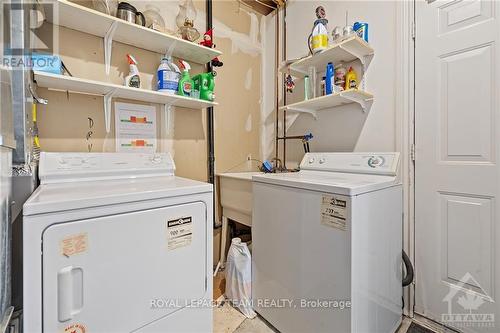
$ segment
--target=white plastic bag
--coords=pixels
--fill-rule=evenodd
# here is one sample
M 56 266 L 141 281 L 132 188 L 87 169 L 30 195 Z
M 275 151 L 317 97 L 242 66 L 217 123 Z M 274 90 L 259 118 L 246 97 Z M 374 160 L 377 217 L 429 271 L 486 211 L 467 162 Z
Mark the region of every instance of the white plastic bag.
M 233 238 L 228 254 L 226 266 L 226 298 L 248 318 L 253 318 L 257 315 L 252 308 L 251 299 L 251 255 L 246 243 L 242 243 L 240 238 Z

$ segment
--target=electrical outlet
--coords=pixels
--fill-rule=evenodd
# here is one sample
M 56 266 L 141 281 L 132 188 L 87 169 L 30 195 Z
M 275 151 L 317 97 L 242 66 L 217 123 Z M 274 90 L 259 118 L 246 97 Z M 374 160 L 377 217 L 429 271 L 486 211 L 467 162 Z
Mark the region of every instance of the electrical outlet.
M 248 161 L 252 160 L 252 156 L 253 155 L 249 154 L 247 156 L 247 161 Z

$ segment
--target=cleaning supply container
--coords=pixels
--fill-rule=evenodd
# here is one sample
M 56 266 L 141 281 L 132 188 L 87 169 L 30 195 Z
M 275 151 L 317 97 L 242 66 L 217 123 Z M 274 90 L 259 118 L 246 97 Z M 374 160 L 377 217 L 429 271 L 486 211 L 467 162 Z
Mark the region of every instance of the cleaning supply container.
M 172 62 L 171 56 L 165 55 L 162 59 L 160 64 L 158 68 L 157 75 L 158 80 L 157 83 L 157 90 L 160 92 L 164 92 L 173 95 L 177 93 L 180 76 L 180 71 L 177 65 Z
M 140 88 L 140 77 L 137 65 L 137 61 L 136 60 L 132 55 L 128 54 L 127 53 L 127 57 L 129 65 L 129 73 L 130 74 L 125 77 L 125 86 L 130 87 L 136 88 Z
M 334 76 L 334 68 L 333 63 L 329 62 L 326 67 L 325 84 L 325 94 L 327 95 L 332 94 L 333 90 Z
M 209 72 L 207 73 L 202 73 L 194 76 L 193 78 L 194 90 L 195 92 L 193 97 L 197 97 L 204 100 L 211 101 L 215 100 L 214 90 L 215 86 L 215 80 L 214 82 L 215 72 Z
M 346 75 L 345 90 L 352 89 L 357 89 L 358 87 L 357 76 L 352 67 L 350 67 L 349 70 Z
M 189 71 L 191 68 L 189 64 L 185 61 L 184 60 L 180 60 L 179 62 L 182 69 L 182 76 L 179 81 L 178 88 L 178 95 L 182 96 L 191 97 L 193 92 L 193 81 L 190 76 Z
M 369 27 L 368 23 L 360 22 L 355 22 L 353 26 L 353 28 L 357 35 L 361 38 L 367 42 L 368 42 L 368 37 Z
M 310 51 L 311 53 L 315 54 L 326 49 L 328 46 L 328 32 L 327 27 L 328 21 L 326 18 L 326 14 L 325 10 L 323 6 L 318 6 L 316 9 L 316 16 L 317 18 L 314 23 L 313 28 L 308 40 Z

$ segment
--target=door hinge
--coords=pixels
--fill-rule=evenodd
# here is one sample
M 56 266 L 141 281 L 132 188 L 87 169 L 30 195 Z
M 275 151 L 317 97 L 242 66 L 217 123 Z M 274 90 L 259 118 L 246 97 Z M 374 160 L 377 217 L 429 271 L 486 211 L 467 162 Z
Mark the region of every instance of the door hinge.
M 416 40 L 416 25 L 415 21 L 412 21 L 411 28 L 411 36 L 414 41 Z
M 415 161 L 416 159 L 416 147 L 414 143 L 412 143 L 410 149 L 410 156 L 412 161 Z

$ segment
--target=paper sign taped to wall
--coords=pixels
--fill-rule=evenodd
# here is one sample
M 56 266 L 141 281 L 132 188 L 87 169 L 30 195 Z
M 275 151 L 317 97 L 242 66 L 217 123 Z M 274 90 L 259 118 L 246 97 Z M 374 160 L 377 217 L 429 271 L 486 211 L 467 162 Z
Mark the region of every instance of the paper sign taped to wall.
M 334 196 L 322 195 L 321 212 L 321 224 L 339 229 L 344 231 L 347 229 L 346 225 L 347 221 L 347 201 Z
M 157 145 L 156 130 L 156 111 L 155 107 L 150 106 L 126 103 L 117 103 L 115 105 L 115 123 L 116 151 L 121 152 L 131 152 L 152 153 L 156 152 Z

